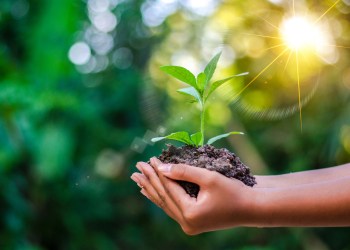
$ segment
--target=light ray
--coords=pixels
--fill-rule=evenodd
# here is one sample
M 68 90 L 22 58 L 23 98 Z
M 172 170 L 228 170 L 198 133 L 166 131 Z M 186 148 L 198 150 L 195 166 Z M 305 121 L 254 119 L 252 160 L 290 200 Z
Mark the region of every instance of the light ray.
M 250 33 L 242 33 L 244 34 L 254 36 L 266 38 L 271 38 L 273 39 L 284 40 L 280 37 L 271 36 L 261 35 Z
M 322 45 L 325 46 L 330 47 L 343 48 L 350 49 L 350 46 L 335 45 L 334 45 Z
M 303 23 L 296 29 L 299 33 L 293 34 L 302 36 L 300 37 L 310 36 L 310 40 L 306 40 L 308 46 L 301 48 L 298 46 L 291 46 L 286 42 L 282 44 L 278 44 L 268 48 L 264 49 L 264 51 L 283 46 L 287 47 L 271 61 L 257 74 L 240 90 L 228 101 L 235 102 L 239 100 L 238 96 L 239 96 L 266 71 L 280 58 L 284 55 L 286 55 L 287 59 L 284 66 L 283 73 L 284 74 L 288 67 L 296 67 L 296 69 L 290 68 L 295 70 L 298 96 L 298 102 L 289 110 L 291 114 L 299 111 L 300 127 L 301 133 L 303 130 L 303 121 L 302 117 L 303 111 L 302 109 L 306 102 L 302 96 L 301 89 L 302 76 L 301 71 L 304 63 L 308 61 L 308 54 L 302 53 L 307 49 L 309 49 L 311 53 L 319 57 L 320 55 L 316 54 L 315 48 L 325 48 L 326 46 L 331 47 L 347 49 L 350 49 L 350 46 L 345 46 L 333 44 L 326 44 L 327 42 L 318 38 L 318 28 L 317 23 L 325 17 L 333 9 L 334 9 L 341 0 L 334 0 L 333 4 L 325 11 L 321 13 L 319 17 L 317 17 L 315 21 L 306 22 L 310 27 L 311 33 Z M 292 0 L 292 6 L 289 6 L 293 15 L 291 19 L 298 18 L 297 13 L 298 6 L 296 1 Z M 244 34 L 270 39 L 286 40 L 287 39 L 281 37 L 246 33 Z M 272 27 L 280 31 L 284 27 L 279 27 L 262 17 L 255 15 L 264 21 Z M 300 34 L 300 30 L 305 30 L 306 30 L 305 34 Z M 244 108 L 246 112 L 251 113 L 252 110 Z M 272 117 L 276 116 L 275 111 L 271 112 Z M 311 95 L 307 95 L 307 100 L 313 96 Z M 314 41 L 318 41 L 318 43 L 314 45 Z M 293 58 L 291 57 L 295 57 L 295 65 Z M 288 56 L 285 54 L 288 50 Z M 293 65 L 291 65 L 291 61 L 293 61 Z M 259 110 L 259 118 L 261 115 Z M 266 114 L 262 114 L 263 117 Z M 320 31 L 321 34 L 324 34 Z
M 284 46 L 284 44 L 279 44 L 265 49 L 262 51 L 267 51 L 272 49 L 275 48 Z
M 298 91 L 298 95 L 299 111 L 300 125 L 301 133 L 303 128 L 302 117 L 302 113 L 301 98 L 300 83 L 299 66 L 299 58 L 298 51 L 295 52 L 296 56 L 296 65 L 297 77 Z
M 338 4 L 341 0 L 338 0 L 330 7 L 317 19 L 316 20 L 314 23 L 314 25 L 318 23 L 326 14 Z
M 258 17 L 263 20 L 271 26 L 275 28 L 279 31 L 280 31 L 280 28 L 279 28 L 264 18 L 259 16 Z
M 289 51 L 288 59 L 287 60 L 284 68 L 283 73 L 285 72 L 289 63 L 292 53 L 292 51 Z
M 294 114 L 299 111 L 299 104 L 294 104 L 286 107 L 280 108 L 270 108 L 264 109 L 251 106 L 245 102 L 238 98 L 233 102 L 233 108 L 240 112 L 253 118 L 259 119 L 272 120 L 276 120 L 285 118 Z M 308 95 L 302 98 L 301 104 L 303 108 L 312 98 L 315 94 L 319 86 L 320 73 L 319 72 L 317 78 L 316 83 L 308 94 Z
M 293 16 L 297 15 L 296 14 L 295 9 L 295 0 L 293 0 L 292 5 L 293 3 Z
M 230 99 L 233 100 L 237 98 L 237 96 L 238 96 L 244 92 L 255 80 L 259 78 L 259 76 L 260 76 L 275 62 L 289 49 L 287 48 L 285 49 L 273 60 L 263 69 L 248 83 L 245 87 L 241 90 L 232 98 Z

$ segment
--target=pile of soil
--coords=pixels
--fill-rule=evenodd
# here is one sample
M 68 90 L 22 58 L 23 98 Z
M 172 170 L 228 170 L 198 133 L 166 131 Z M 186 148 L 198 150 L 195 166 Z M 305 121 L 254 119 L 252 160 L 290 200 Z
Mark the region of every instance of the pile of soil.
M 224 175 L 229 178 L 234 178 L 240 180 L 246 185 L 251 187 L 256 184 L 255 177 L 250 174 L 250 169 L 241 162 L 239 158 L 233 153 L 224 148 L 218 149 L 211 145 L 205 145 L 200 147 L 196 147 L 187 145 L 180 147 L 176 147 L 167 143 L 167 149 L 163 150 L 161 155 L 157 158 L 162 162 L 167 163 L 179 164 L 179 163 L 207 169 L 212 171 L 216 171 Z M 179 183 L 191 197 L 197 197 L 199 190 L 199 185 L 192 183 L 183 181 L 179 181 Z

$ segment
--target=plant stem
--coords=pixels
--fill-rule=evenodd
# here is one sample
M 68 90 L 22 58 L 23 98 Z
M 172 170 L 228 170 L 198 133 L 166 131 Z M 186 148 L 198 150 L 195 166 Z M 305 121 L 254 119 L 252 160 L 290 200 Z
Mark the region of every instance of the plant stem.
M 202 135 L 202 140 L 201 138 L 200 145 L 203 146 L 204 144 L 204 134 L 205 130 L 204 132 L 205 128 L 205 105 L 204 101 L 202 101 L 201 114 L 201 118 L 200 131 Z

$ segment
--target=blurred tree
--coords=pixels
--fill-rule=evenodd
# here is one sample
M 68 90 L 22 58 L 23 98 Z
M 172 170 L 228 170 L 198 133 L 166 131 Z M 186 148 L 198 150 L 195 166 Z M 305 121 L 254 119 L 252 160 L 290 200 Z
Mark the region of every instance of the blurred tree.
M 195 71 L 212 56 L 219 46 L 224 51 L 218 76 L 249 70 L 251 79 L 278 53 L 278 48 L 266 51 L 267 46 L 274 46 L 268 38 L 249 37 L 243 33 L 271 34 L 275 31 L 259 17 L 269 17 L 271 22 L 279 22 L 289 7 L 289 1 L 247 1 L 117 0 L 53 1 L 33 0 L 1 0 L 0 6 L 0 249 L 234 249 L 331 249 L 348 249 L 347 229 L 237 229 L 191 237 L 185 236 L 176 224 L 138 194 L 138 188 L 128 179 L 137 160 L 145 160 L 160 153 L 160 145 L 150 147 L 149 138 L 178 126 L 198 127 L 191 119 L 196 113 L 196 109 L 185 112 L 178 96 L 170 95 L 177 86 L 158 70 L 158 66 L 169 63 L 185 65 Z M 242 126 L 248 133 L 244 140 L 255 147 L 241 149 L 243 159 L 255 155 L 269 167 L 267 171 L 276 173 L 322 167 L 350 161 L 349 93 L 350 79 L 348 50 L 340 48 L 338 64 L 314 67 L 321 70 L 319 85 L 303 112 L 304 122 L 303 134 L 300 130 L 298 115 L 284 116 L 280 119 L 260 119 L 259 115 L 242 112 L 243 103 L 258 108 L 273 108 L 286 104 L 295 104 L 295 94 L 288 96 L 289 92 L 295 89 L 295 84 L 289 86 L 289 80 L 295 81 L 291 75 L 286 81 L 275 67 L 260 78 L 237 103 L 229 107 L 226 103 L 216 103 L 208 114 L 213 134 L 225 130 L 222 126 Z M 350 30 L 348 15 L 349 6 L 344 2 L 336 6 L 328 20 L 338 28 L 337 42 L 341 45 L 348 45 Z M 221 95 L 238 91 L 249 79 L 243 79 L 223 89 Z M 320 13 L 330 6 L 329 1 L 307 1 Z M 305 92 L 312 91 L 317 74 L 305 77 Z M 262 83 L 268 79 L 275 88 L 267 89 Z
M 138 235 L 146 229 L 138 229 L 135 224 L 145 216 L 144 208 L 147 203 L 137 200 L 136 189 L 129 180 L 129 171 L 126 166 L 135 163 L 137 157 L 131 161 L 133 151 L 129 148 L 135 136 L 144 133 L 144 125 L 140 113 L 138 99 L 143 80 L 142 71 L 146 63 L 152 43 L 151 39 L 141 38 L 139 33 L 125 31 L 143 29 L 146 33 L 147 29 L 142 23 L 140 9 L 141 1 L 130 1 L 114 5 L 108 1 L 108 8 L 119 18 L 118 25 L 114 31 L 115 52 L 123 48 L 133 55 L 135 63 L 131 63 L 125 68 L 121 61 L 118 69 L 111 66 L 87 75 L 79 74 L 68 59 L 68 53 L 73 43 L 83 35 L 75 32 L 85 32 L 85 26 L 92 25 L 85 21 L 84 13 L 87 6 L 84 2 L 56 1 L 2 1 L 0 10 L 1 62 L 0 103 L 1 121 L 0 125 L 1 149 L 0 158 L 1 178 L 1 228 L 0 245 L 2 249 L 105 249 L 137 247 L 141 242 L 132 243 L 127 236 L 127 231 L 136 229 Z M 96 66 L 101 67 L 100 61 Z

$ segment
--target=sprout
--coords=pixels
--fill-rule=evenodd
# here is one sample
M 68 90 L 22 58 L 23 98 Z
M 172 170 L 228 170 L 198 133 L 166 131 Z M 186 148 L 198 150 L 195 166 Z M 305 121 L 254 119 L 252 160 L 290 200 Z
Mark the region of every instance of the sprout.
M 179 80 L 189 85 L 189 87 L 179 89 L 178 92 L 187 96 L 191 97 L 194 101 L 199 103 L 201 109 L 200 120 L 200 131 L 193 134 L 191 134 L 185 131 L 175 132 L 163 137 L 152 138 L 152 142 L 156 142 L 165 139 L 179 141 L 188 145 L 197 146 L 203 146 L 205 139 L 205 113 L 208 99 L 213 93 L 217 89 L 223 84 L 232 79 L 239 76 L 247 75 L 248 72 L 243 73 L 210 83 L 217 66 L 218 61 L 221 55 L 221 52 L 214 56 L 206 66 L 203 72 L 200 73 L 196 76 L 186 68 L 179 66 L 162 66 L 161 70 Z M 216 136 L 208 140 L 206 144 L 212 144 L 218 140 L 234 134 L 244 134 L 241 132 L 235 132 L 235 131 Z

